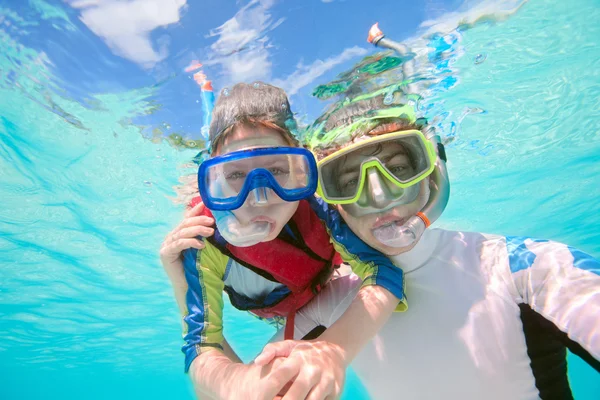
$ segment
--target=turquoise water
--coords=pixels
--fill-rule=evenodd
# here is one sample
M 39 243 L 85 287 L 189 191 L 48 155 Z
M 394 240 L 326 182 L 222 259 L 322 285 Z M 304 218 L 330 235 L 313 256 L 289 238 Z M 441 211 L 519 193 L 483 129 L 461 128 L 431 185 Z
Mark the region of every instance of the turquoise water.
M 3 206 L 0 210 L 0 370 L 2 399 L 42 398 L 59 399 L 192 398 L 191 389 L 183 370 L 179 318 L 167 279 L 156 256 L 164 235 L 180 219 L 181 209 L 173 200 L 180 177 L 193 171 L 188 161 L 198 152 L 182 146 L 179 136 L 193 140 L 194 129 L 179 120 L 179 109 L 168 105 L 171 98 L 194 92 L 187 76 L 173 76 L 156 68 L 150 72 L 116 65 L 101 42 L 86 35 L 76 15 L 65 4 L 37 1 L 0 4 L 0 194 Z M 527 2 L 513 15 L 478 10 L 473 2 L 469 15 L 489 15 L 473 24 L 455 24 L 455 14 L 438 13 L 435 20 L 448 22 L 430 29 L 441 33 L 439 38 L 423 34 L 424 28 L 394 39 L 411 38 L 432 83 L 420 106 L 435 119 L 447 139 L 452 196 L 439 227 L 546 238 L 565 242 L 600 258 L 600 110 L 599 3 L 594 0 L 579 0 L 569 3 L 551 0 Z M 226 336 L 244 359 L 251 359 L 274 331 L 269 327 L 228 307 L 226 315 Z M 599 375 L 576 357 L 570 355 L 569 368 L 576 399 L 597 399 L 600 387 Z M 76 44 L 97 55 L 99 68 L 130 76 L 129 85 L 95 77 L 93 69 L 75 85 L 68 77 L 85 62 L 72 49 Z M 292 98 L 294 108 L 308 119 L 316 117 L 321 106 L 315 99 Z M 361 59 L 358 55 L 313 83 L 310 89 L 331 79 Z M 349 376 L 345 399 L 365 398 L 355 377 Z M 51 46 L 45 42 L 45 31 L 62 39 Z M 181 119 L 198 112 L 195 105 L 181 110 Z

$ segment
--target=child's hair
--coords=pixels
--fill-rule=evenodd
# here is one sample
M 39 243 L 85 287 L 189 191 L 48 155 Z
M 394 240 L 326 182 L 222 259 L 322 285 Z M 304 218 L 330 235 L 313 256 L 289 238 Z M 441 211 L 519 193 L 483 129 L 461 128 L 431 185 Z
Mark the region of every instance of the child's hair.
M 288 146 L 293 147 L 299 147 L 299 142 L 295 137 L 288 129 L 280 127 L 280 126 L 273 122 L 268 120 L 263 120 L 251 118 L 243 118 L 228 127 L 220 134 L 218 136 L 212 144 L 212 154 L 219 154 L 219 148 L 227 136 L 236 129 L 242 127 L 253 129 L 267 128 L 278 132 L 287 143 Z
M 230 88 L 222 90 L 213 110 L 209 133 L 211 148 L 215 149 L 221 141 L 222 135 L 240 124 L 255 126 L 259 124 L 279 131 L 286 134 L 286 138 L 296 143 L 293 134 L 296 129 L 296 123 L 286 94 L 282 89 L 262 82 L 256 82 L 252 84 L 239 83 Z
M 222 143 L 223 139 L 237 127 L 243 126 L 253 128 L 261 127 L 275 130 L 281 134 L 290 146 L 300 146 L 294 134 L 296 129 L 296 123 L 286 94 L 282 89 L 262 82 L 256 82 L 252 84 L 239 83 L 230 88 L 222 90 L 213 110 L 209 134 L 211 151 L 214 153 Z M 180 176 L 180 184 L 174 187 L 177 196 L 173 199 L 176 204 L 187 204 L 198 195 L 197 173 L 197 166 L 191 163 L 184 166 L 196 169 L 195 173 Z

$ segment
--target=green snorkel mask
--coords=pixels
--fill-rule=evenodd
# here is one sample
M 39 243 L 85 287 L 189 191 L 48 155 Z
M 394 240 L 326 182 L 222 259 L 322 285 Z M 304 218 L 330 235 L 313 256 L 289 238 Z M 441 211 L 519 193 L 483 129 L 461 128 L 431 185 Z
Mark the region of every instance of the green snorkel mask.
M 386 212 L 395 207 L 412 202 L 417 198 L 422 180 L 429 178 L 429 198 L 425 206 L 414 216 L 401 225 L 393 224 L 379 228 L 372 233 L 384 245 L 397 248 L 406 247 L 416 242 L 427 227 L 441 215 L 449 200 L 449 183 L 445 164 L 446 156 L 440 138 L 430 129 L 426 129 L 426 120 L 417 119 L 414 106 L 408 104 L 369 111 L 357 116 L 344 112 L 351 109 L 353 103 L 380 95 L 382 91 L 358 97 L 328 113 L 327 117 L 316 123 L 308 141 L 309 146 L 318 157 L 319 183 L 318 194 L 328 203 L 341 205 L 344 210 L 355 217 Z M 337 114 L 340 118 L 332 123 L 329 118 Z

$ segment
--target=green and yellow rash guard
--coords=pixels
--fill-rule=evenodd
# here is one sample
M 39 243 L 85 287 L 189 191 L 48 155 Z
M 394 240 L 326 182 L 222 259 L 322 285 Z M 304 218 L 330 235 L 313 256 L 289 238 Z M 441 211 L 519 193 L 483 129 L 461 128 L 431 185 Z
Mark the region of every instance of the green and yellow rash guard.
M 185 371 L 187 372 L 193 360 L 206 348 L 222 349 L 223 338 L 223 290 L 228 294 L 233 306 L 241 310 L 247 310 L 272 306 L 290 293 L 289 289 L 283 284 L 269 280 L 247 268 L 224 254 L 206 240 L 204 250 L 189 249 L 184 252 L 184 266 L 188 290 L 186 295 L 187 313 L 184 317 L 184 337 L 185 343 L 182 349 L 185 355 Z M 405 311 L 407 306 L 404 290 L 403 272 L 392 263 L 388 257 L 364 243 L 353 233 L 335 209 L 331 208 L 319 198 L 311 197 L 308 201 L 312 209 L 327 228 L 331 241 L 344 260 L 363 281 L 363 285 L 378 285 L 388 290 L 399 299 L 398 311 Z

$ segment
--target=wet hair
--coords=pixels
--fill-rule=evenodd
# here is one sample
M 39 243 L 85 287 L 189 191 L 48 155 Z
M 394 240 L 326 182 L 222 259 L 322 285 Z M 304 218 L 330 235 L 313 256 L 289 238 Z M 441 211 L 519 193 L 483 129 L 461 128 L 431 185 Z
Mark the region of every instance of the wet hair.
M 219 154 L 219 149 L 223 144 L 229 134 L 242 127 L 252 129 L 260 129 L 260 128 L 273 130 L 280 134 L 282 138 L 286 141 L 287 145 L 291 147 L 298 147 L 299 143 L 290 131 L 279 126 L 271 121 L 265 120 L 258 120 L 250 118 L 243 118 L 228 127 L 217 137 L 212 145 L 212 154 Z
M 346 147 L 363 139 L 377 136 L 395 131 L 412 130 L 420 130 L 422 126 L 402 118 L 387 118 L 378 120 L 377 125 L 372 126 L 369 132 L 361 131 L 352 136 L 346 143 L 332 143 L 328 145 L 320 146 L 314 149 L 313 150 L 319 159 L 324 158 Z M 388 125 L 393 126 L 393 128 L 387 129 L 377 129 L 378 127 L 382 127 L 382 125 Z
M 357 129 L 344 143 L 334 141 L 330 143 L 323 143 L 313 149 L 319 159 L 321 159 L 361 139 L 376 136 L 394 131 L 407 130 L 413 129 L 422 131 L 426 124 L 426 120 L 421 118 L 414 122 L 400 116 L 396 117 L 379 119 L 371 124 L 367 122 L 361 129 Z M 374 111 L 394 107 L 398 107 L 398 104 L 385 105 L 383 96 L 374 96 L 366 99 L 351 102 L 344 106 L 335 108 L 322 116 L 315 122 L 315 125 L 323 124 L 323 129 L 324 133 L 328 132 L 340 127 L 350 125 L 359 120 L 368 118 L 369 114 Z M 387 124 L 394 127 L 392 130 L 380 129 L 376 128 Z
M 316 123 L 326 120 L 324 127 L 325 131 L 330 131 L 341 126 L 350 124 L 356 120 L 365 116 L 369 111 L 386 108 L 380 95 L 351 103 L 343 107 L 335 109 L 329 113 L 326 114 L 317 120 Z
M 296 129 L 296 123 L 286 94 L 282 89 L 262 82 L 256 82 L 251 84 L 239 83 L 230 88 L 223 89 L 214 107 L 209 132 L 211 146 L 214 150 L 222 141 L 224 136 L 240 126 L 255 127 L 261 126 L 267 128 L 273 129 L 284 135 L 289 142 L 297 145 L 297 141 L 292 132 Z

